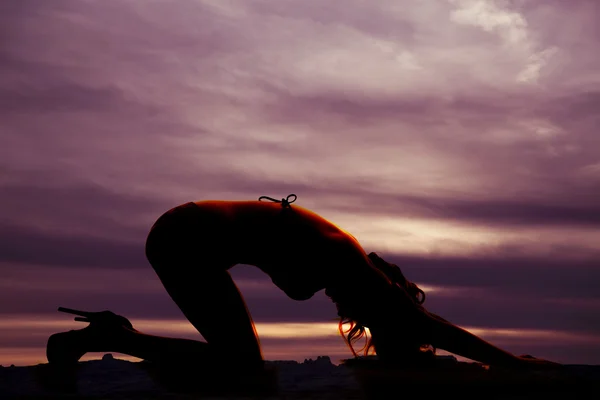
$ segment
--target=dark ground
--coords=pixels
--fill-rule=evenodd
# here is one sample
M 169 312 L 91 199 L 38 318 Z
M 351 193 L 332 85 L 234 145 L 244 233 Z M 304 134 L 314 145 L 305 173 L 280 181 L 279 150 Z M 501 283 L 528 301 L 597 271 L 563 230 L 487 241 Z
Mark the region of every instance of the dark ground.
M 136 399 L 180 399 L 235 398 L 302 399 L 438 399 L 458 396 L 462 399 L 600 399 L 600 366 L 570 365 L 559 371 L 518 371 L 503 369 L 489 369 L 479 364 L 459 362 L 449 357 L 438 357 L 437 363 L 424 366 L 398 367 L 383 366 L 377 362 L 369 361 L 336 366 L 326 356 L 300 363 L 292 361 L 268 361 L 268 374 L 239 376 L 229 370 L 220 371 L 215 368 L 201 370 L 191 365 L 183 367 L 171 366 L 167 369 L 159 370 L 144 362 L 130 362 L 106 356 L 103 360 L 81 362 L 72 370 L 54 368 L 47 364 L 25 367 L 0 367 L 0 399 Z

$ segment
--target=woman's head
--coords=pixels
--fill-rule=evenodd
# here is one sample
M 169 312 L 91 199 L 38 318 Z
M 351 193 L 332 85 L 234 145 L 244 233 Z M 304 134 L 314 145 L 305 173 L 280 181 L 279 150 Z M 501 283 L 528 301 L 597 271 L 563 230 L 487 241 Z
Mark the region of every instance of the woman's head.
M 364 336 L 366 344 L 357 352 L 362 352 L 367 355 L 374 350 L 381 357 L 400 351 L 404 354 L 411 348 L 417 351 L 425 347 L 416 333 L 418 329 L 414 325 L 416 321 L 409 321 L 412 310 L 402 310 L 402 305 L 408 305 L 411 309 L 415 309 L 425 301 L 425 293 L 415 284 L 406 279 L 398 266 L 388 263 L 375 253 L 370 253 L 368 257 L 375 269 L 387 278 L 389 286 L 385 288 L 378 288 L 366 287 L 361 290 L 362 297 L 358 298 L 356 294 L 348 295 L 346 290 L 338 290 L 330 289 L 326 292 L 336 304 L 340 318 L 339 327 L 340 333 L 345 340 L 354 356 L 359 356 L 353 345 Z M 347 293 L 343 298 L 339 292 Z M 379 299 L 379 302 L 369 301 L 374 299 Z M 407 320 L 401 319 L 404 314 Z

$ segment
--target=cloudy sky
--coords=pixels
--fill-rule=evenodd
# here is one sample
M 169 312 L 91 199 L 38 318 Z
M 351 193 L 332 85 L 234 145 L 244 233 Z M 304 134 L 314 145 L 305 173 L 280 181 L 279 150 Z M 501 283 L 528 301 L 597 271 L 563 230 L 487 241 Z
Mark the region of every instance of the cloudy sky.
M 59 306 L 95 310 L 109 309 L 129 317 L 138 329 L 155 334 L 199 338 L 167 295 L 144 256 L 144 240 L 155 219 L 170 207 L 193 200 L 298 196 L 298 204 L 313 210 L 354 234 L 366 249 L 399 264 L 407 276 L 427 289 L 427 308 L 517 354 L 527 353 L 561 362 L 600 364 L 600 60 L 598 55 L 600 3 L 595 0 L 368 0 L 323 1 L 255 0 L 38 0 L 6 0 L 0 6 L 0 365 L 43 363 L 45 340 L 53 332 L 84 327 L 55 310 Z M 289 300 L 252 266 L 236 266 L 232 272 L 250 306 L 267 359 L 299 359 L 325 354 L 337 359 L 351 355 L 336 330 L 335 308 L 321 292 L 305 303 Z

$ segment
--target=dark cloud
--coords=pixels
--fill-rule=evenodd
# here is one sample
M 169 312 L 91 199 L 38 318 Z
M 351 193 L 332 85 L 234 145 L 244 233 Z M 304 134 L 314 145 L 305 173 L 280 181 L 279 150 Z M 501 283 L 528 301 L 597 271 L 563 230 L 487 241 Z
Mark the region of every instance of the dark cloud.
M 70 83 L 43 88 L 36 87 L 5 89 L 0 91 L 0 112 L 5 114 L 20 113 L 76 112 L 94 111 L 99 112 L 109 112 L 121 109 L 128 102 L 123 98 L 123 93 L 116 88 L 92 88 Z
M 471 287 L 495 291 L 499 290 L 508 295 L 546 298 L 557 297 L 597 299 L 600 293 L 600 258 L 593 254 L 578 260 L 565 250 L 565 257 L 553 256 L 542 258 L 524 257 L 514 253 L 509 247 L 504 253 L 499 251 L 486 257 L 432 257 L 434 258 L 395 255 L 383 256 L 399 266 L 411 280 L 425 284 L 468 288 Z
M 107 250 L 104 246 L 111 242 L 110 248 L 128 247 L 131 242 L 143 246 L 145 236 L 156 219 L 165 211 L 176 205 L 156 199 L 152 199 L 133 193 L 119 193 L 92 182 L 81 182 L 56 181 L 56 174 L 40 172 L 22 174 L 30 176 L 28 185 L 21 183 L 0 186 L 2 197 L 0 201 L 3 212 L 0 222 L 0 233 L 14 244 L 17 236 L 22 240 L 23 256 L 38 258 L 52 264 L 56 262 L 51 255 L 68 254 L 74 242 L 78 242 L 95 254 L 101 254 Z M 17 245 L 10 249 L 16 255 L 21 251 Z M 53 250 L 48 254 L 42 249 Z
M 69 235 L 59 235 L 32 229 L 27 229 L 12 225 L 2 225 L 0 229 L 0 240 L 2 247 L 0 254 L 0 260 L 4 262 L 61 266 L 84 267 L 127 268 L 134 268 L 145 264 L 145 260 L 143 243 L 130 243 L 102 238 Z
M 600 117 L 597 111 L 600 106 L 600 90 L 594 88 L 590 88 L 577 93 L 565 94 L 559 95 L 549 101 L 545 104 L 545 113 L 558 123 L 563 122 L 576 122 L 582 119 L 591 119 L 595 121 Z

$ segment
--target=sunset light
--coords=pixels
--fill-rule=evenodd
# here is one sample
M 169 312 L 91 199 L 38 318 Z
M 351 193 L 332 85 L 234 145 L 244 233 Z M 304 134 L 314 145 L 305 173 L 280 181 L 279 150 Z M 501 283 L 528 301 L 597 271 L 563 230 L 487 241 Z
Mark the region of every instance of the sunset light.
M 397 0 L 294 1 L 262 0 L 117 1 L 22 1 L 1 6 L 0 70 L 0 366 L 45 363 L 49 335 L 87 326 L 56 310 L 59 306 L 92 312 L 110 310 L 129 319 L 137 330 L 152 335 L 204 340 L 190 321 L 204 319 L 213 333 L 230 323 L 247 329 L 223 329 L 214 336 L 261 359 L 244 306 L 250 311 L 265 359 L 301 360 L 328 354 L 335 363 L 352 355 L 338 331 L 338 309 L 323 288 L 339 289 L 350 314 L 412 325 L 407 309 L 382 302 L 390 282 L 373 271 L 365 255 L 374 252 L 403 273 L 406 294 L 414 283 L 426 293 L 425 309 L 511 353 L 573 364 L 600 364 L 600 104 L 599 1 Z M 310 210 L 329 224 L 300 213 L 286 220 L 287 205 L 276 202 L 292 193 L 298 197 L 290 208 Z M 250 201 L 251 208 L 200 208 L 203 200 Z M 181 205 L 188 205 L 181 214 L 172 212 L 150 246 L 148 233 L 162 214 Z M 252 347 L 234 338 L 248 331 Z M 359 243 L 346 248 L 344 231 Z M 114 329 L 114 319 L 96 322 Z M 276 199 L 255 205 L 261 195 Z M 241 302 L 227 272 L 244 298 Z

